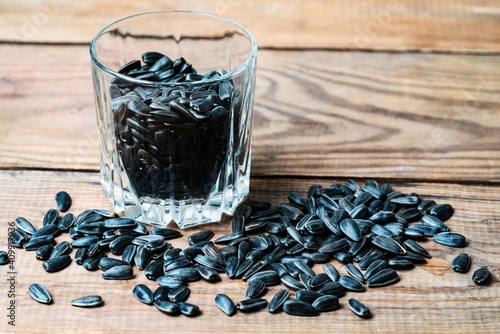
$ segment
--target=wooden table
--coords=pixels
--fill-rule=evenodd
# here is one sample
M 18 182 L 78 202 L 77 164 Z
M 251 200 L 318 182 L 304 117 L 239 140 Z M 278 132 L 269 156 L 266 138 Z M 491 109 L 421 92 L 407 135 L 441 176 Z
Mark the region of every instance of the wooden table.
M 42 332 L 53 333 L 86 332 L 258 333 L 393 332 L 401 333 L 498 332 L 500 325 L 500 291 L 498 281 L 500 234 L 500 7 L 497 1 L 364 0 L 360 1 L 313 0 L 299 1 L 222 0 L 218 1 L 115 1 L 19 0 L 1 3 L 0 22 L 0 249 L 7 249 L 8 223 L 22 215 L 39 226 L 46 211 L 55 206 L 54 195 L 60 190 L 69 191 L 74 201 L 70 212 L 79 213 L 88 208 L 111 208 L 101 191 L 98 168 L 98 145 L 88 50 L 88 42 L 102 26 L 126 15 L 157 9 L 190 9 L 214 13 L 238 21 L 253 33 L 259 45 L 252 156 L 251 198 L 263 198 L 275 204 L 284 201 L 289 190 L 304 194 L 313 182 L 326 186 L 352 178 L 362 184 L 367 178 L 390 183 L 401 192 L 417 192 L 426 198 L 454 205 L 455 215 L 447 222 L 451 230 L 466 235 L 469 245 L 464 249 L 453 249 L 428 241 L 422 243 L 434 255 L 427 263 L 401 273 L 401 283 L 385 288 L 371 289 L 362 294 L 349 293 L 341 299 L 342 309 L 310 319 L 263 312 L 225 317 L 214 304 L 214 296 L 222 291 L 236 300 L 243 299 L 246 283 L 224 277 L 220 283 L 194 282 L 189 301 L 199 305 L 203 314 L 197 318 L 171 317 L 135 300 L 131 292 L 136 283 L 157 286 L 136 269 L 136 279 L 128 281 L 104 281 L 98 272 L 90 272 L 72 262 L 68 269 L 48 275 L 32 252 L 16 249 L 14 274 L 5 266 L 0 267 L 1 309 L 0 332 Z M 35 303 L 27 294 L 30 283 L 41 282 L 51 291 L 55 302 L 48 306 Z M 73 298 L 96 293 L 104 297 L 105 305 L 98 309 L 81 309 L 69 306 Z M 450 269 L 450 261 L 462 251 L 471 254 L 473 266 L 468 274 L 459 274 Z M 354 315 L 345 304 L 353 296 L 369 306 L 374 316 L 366 321 Z M 472 271 L 486 265 L 493 274 L 493 283 L 482 288 L 471 281 Z M 218 237 L 228 230 L 228 218 L 210 226 Z M 15 328 L 7 324 L 7 306 L 15 301 Z M 184 238 L 172 241 L 175 246 L 186 247 L 185 237 L 201 229 L 183 230 Z M 15 276 L 15 297 L 8 297 L 8 277 Z M 343 265 L 332 261 L 344 273 Z M 273 287 L 267 298 L 280 287 Z M 67 234 L 57 240 L 69 240 Z

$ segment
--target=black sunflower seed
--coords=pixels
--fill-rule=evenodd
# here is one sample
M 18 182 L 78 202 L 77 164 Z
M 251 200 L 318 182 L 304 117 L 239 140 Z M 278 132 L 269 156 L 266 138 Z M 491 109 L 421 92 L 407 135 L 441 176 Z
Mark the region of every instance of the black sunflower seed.
M 61 191 L 56 194 L 55 198 L 58 209 L 62 211 L 63 212 L 67 211 L 70 207 L 72 202 L 71 199 L 70 195 L 66 192 L 65 191 Z
M 243 300 L 237 303 L 236 308 L 242 312 L 254 312 L 266 307 L 268 303 L 267 300 L 258 298 L 252 298 L 254 299 L 249 299 Z
M 363 275 L 358 268 L 351 263 L 348 263 L 345 267 L 347 273 L 358 280 L 363 283 L 365 282 L 365 279 Z
M 114 267 L 113 267 L 103 273 L 102 276 L 104 279 L 111 280 L 128 280 L 133 278 L 134 277 L 133 272 L 133 268 L 128 265 L 122 265 Z
M 58 218 L 59 214 L 59 212 L 55 209 L 50 209 L 46 214 L 43 219 L 43 226 L 45 226 L 51 224 L 55 224 Z
M 180 312 L 184 315 L 192 317 L 200 314 L 200 310 L 198 306 L 190 303 L 183 302 L 179 302 L 178 304 Z
M 226 315 L 231 316 L 233 315 L 236 309 L 234 302 L 227 295 L 223 294 L 218 294 L 215 299 L 216 304 Z
M 43 285 L 42 285 L 38 283 L 35 283 L 29 286 L 29 294 L 31 298 L 40 303 L 47 304 L 53 303 L 52 302 L 52 298 L 50 294 Z
M 339 305 L 338 297 L 331 295 L 325 295 L 327 296 L 322 296 L 316 299 L 312 304 L 312 306 L 318 310 L 320 312 L 327 312 L 334 311 L 340 308 L 340 303 Z
M 473 273 L 472 278 L 475 284 L 480 285 L 484 285 L 488 284 L 491 280 L 491 274 L 489 270 L 485 267 L 483 267 L 478 269 Z
M 86 307 L 88 308 L 93 307 L 97 307 L 103 305 L 103 301 L 101 297 L 97 295 L 93 295 L 91 296 L 86 296 L 76 299 L 72 300 L 71 303 L 72 306 L 81 307 Z
M 42 264 L 43 268 L 48 272 L 55 272 L 63 269 L 68 266 L 71 262 L 72 260 L 70 256 L 68 255 L 62 255 L 50 259 L 46 261 Z
M 17 227 L 25 232 L 30 235 L 34 234 L 37 230 L 37 228 L 30 222 L 26 219 L 22 217 L 18 217 L 15 221 L 15 223 Z
M 274 313 L 280 310 L 285 302 L 289 297 L 290 296 L 290 292 L 282 289 L 282 290 L 278 291 L 271 301 L 269 302 L 268 306 L 268 310 L 270 313 Z
M 382 249 L 395 254 L 404 254 L 407 252 L 406 251 L 402 245 L 398 242 L 391 238 L 385 236 L 377 235 L 372 240 L 372 244 Z
M 283 309 L 287 314 L 297 316 L 317 316 L 319 313 L 317 309 L 315 308 L 310 304 L 306 302 L 298 300 L 287 300 L 283 305 Z
M 168 296 L 169 300 L 176 303 L 185 301 L 189 296 L 190 292 L 190 289 L 186 286 L 180 286 L 169 291 Z
M 466 273 L 469 269 L 471 264 L 471 261 L 469 255 L 465 253 L 462 253 L 455 257 L 451 263 L 451 266 L 454 271 L 462 273 Z
M 364 292 L 365 290 L 364 286 L 363 285 L 360 281 L 355 278 L 351 276 L 342 275 L 339 279 L 338 283 L 340 283 L 345 290 L 356 292 Z
M 361 317 L 368 317 L 370 316 L 370 312 L 367 306 L 353 298 L 350 298 L 348 302 L 349 308 L 357 315 Z
M 320 297 L 324 296 L 324 294 L 316 291 L 308 290 L 300 290 L 296 292 L 296 299 L 302 301 L 312 304 L 314 301 Z
M 436 234 L 435 234 L 433 238 L 435 242 L 448 246 L 453 247 L 465 247 L 466 243 L 466 240 L 464 236 L 458 233 L 450 232 L 444 232 Z
M 174 315 L 179 313 L 180 311 L 180 307 L 175 303 L 168 301 L 162 300 L 158 300 L 160 301 L 155 301 L 154 304 L 159 310 L 167 314 Z
M 397 283 L 400 279 L 397 273 L 394 269 L 390 268 L 385 268 L 372 275 L 368 280 L 367 283 L 369 287 L 381 287 L 386 286 Z
M 250 299 L 258 298 L 259 297 L 263 295 L 266 289 L 266 284 L 263 282 L 259 280 L 253 280 L 249 285 L 246 291 L 245 298 Z
M 327 263 L 323 265 L 323 270 L 329 277 L 332 281 L 338 281 L 338 280 L 340 276 L 336 268 L 330 263 Z

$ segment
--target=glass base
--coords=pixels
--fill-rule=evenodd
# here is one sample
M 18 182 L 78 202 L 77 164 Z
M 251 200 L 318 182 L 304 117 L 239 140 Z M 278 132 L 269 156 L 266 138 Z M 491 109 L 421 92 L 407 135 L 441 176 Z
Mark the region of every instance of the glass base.
M 208 195 L 209 201 L 193 199 L 180 201 L 152 199 L 147 197 L 137 198 L 134 194 L 118 185 L 111 182 L 110 178 L 103 175 L 101 179 L 103 191 L 111 202 L 116 213 L 124 212 L 125 217 L 129 218 L 158 227 L 166 227 L 172 220 L 182 229 L 201 224 L 220 222 L 223 213 L 232 215 L 238 206 L 249 193 L 249 177 L 240 178 L 236 184 L 236 188 L 228 188 L 221 192 L 215 192 Z

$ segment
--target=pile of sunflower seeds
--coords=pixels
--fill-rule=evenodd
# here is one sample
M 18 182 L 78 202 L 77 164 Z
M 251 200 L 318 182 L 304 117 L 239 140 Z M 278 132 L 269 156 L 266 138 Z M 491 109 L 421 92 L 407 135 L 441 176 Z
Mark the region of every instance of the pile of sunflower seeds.
M 453 215 L 453 208 L 448 204 L 437 204 L 431 200 L 422 200 L 417 193 L 405 194 L 393 190 L 389 184 L 378 185 L 377 181 L 369 180 L 361 187 L 351 180 L 343 184 L 334 184 L 327 188 L 317 185 L 310 186 L 306 199 L 295 192 L 289 193 L 288 201 L 271 208 L 269 202 L 258 200 L 246 200 L 238 209 L 231 221 L 229 233 L 211 242 L 215 233 L 207 229 L 186 237 L 191 246 L 184 249 L 174 248 L 167 241 L 181 236 L 180 231 L 164 228 L 151 228 L 151 235 L 143 224 L 131 219 L 118 217 L 115 213 L 104 210 L 87 210 L 75 217 L 70 212 L 59 219 L 59 210 L 51 209 L 45 215 L 42 228 L 38 229 L 21 216 L 15 220 L 18 228 L 9 233 L 9 243 L 36 252 L 37 259 L 44 261 L 42 265 L 47 272 L 60 271 L 71 263 L 70 250 L 75 247 L 74 261 L 88 270 L 103 270 L 103 279 L 128 280 L 134 277 L 134 265 L 159 286 L 154 292 L 144 284 L 137 285 L 131 293 L 144 304 L 154 304 L 161 312 L 191 316 L 200 314 L 199 306 L 185 302 L 191 293 L 187 283 L 203 279 L 210 282 L 219 281 L 222 272 L 232 279 L 239 278 L 249 283 L 244 299 L 235 304 L 226 294 L 216 295 L 215 303 L 228 317 L 237 312 L 254 312 L 266 307 L 272 313 L 282 310 L 289 314 L 299 316 L 313 316 L 338 309 L 340 305 L 339 300 L 347 292 L 365 292 L 365 285 L 372 288 L 396 284 L 399 280 L 398 269 L 412 267 L 416 264 L 423 263 L 431 256 L 417 241 L 432 237 L 435 242 L 452 247 L 465 247 L 465 236 L 449 231 L 445 221 Z M 33 284 L 29 292 L 34 300 L 44 303 L 53 302 L 49 292 L 39 284 Z M 470 269 L 470 257 L 464 253 L 456 256 L 451 265 L 456 272 L 465 273 Z M 99 296 L 86 296 L 73 301 L 71 305 L 83 307 L 101 306 L 103 302 Z M 369 308 L 352 297 L 348 302 L 349 307 L 357 316 L 370 317 Z M 472 278 L 476 284 L 487 284 L 491 276 L 487 267 L 475 271 Z M 62 191 L 55 196 L 58 207 L 61 211 L 69 209 L 71 197 Z M 288 288 L 280 290 L 269 302 L 262 298 L 268 287 L 281 284 Z M 54 237 L 68 231 L 73 241 L 56 244 Z M 341 275 L 331 262 L 332 258 L 344 264 L 348 275 Z M 310 268 L 317 263 L 323 263 L 323 272 L 317 274 Z M 107 257 L 108 252 L 121 256 L 121 259 Z M 295 299 L 290 299 L 291 291 L 295 291 Z

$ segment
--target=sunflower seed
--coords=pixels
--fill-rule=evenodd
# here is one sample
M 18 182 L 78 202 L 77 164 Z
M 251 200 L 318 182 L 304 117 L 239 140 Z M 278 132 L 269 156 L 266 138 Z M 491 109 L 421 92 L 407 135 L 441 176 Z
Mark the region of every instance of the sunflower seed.
M 184 281 L 178 276 L 169 275 L 171 276 L 169 276 L 165 275 L 160 277 L 155 281 L 160 285 L 169 287 L 171 289 L 177 288 L 178 287 L 184 285 Z
M 203 253 L 211 260 L 223 266 L 225 262 L 224 257 L 221 251 L 213 244 L 206 244 L 201 248 Z
M 128 218 L 111 218 L 106 220 L 105 219 L 103 227 L 107 229 L 122 229 L 120 228 L 128 229 L 132 229 L 136 227 L 137 225 L 136 221 Z
M 235 215 L 232 219 L 230 225 L 230 230 L 232 234 L 239 234 L 243 233 L 245 224 L 245 217 L 242 215 Z
M 346 239 L 343 238 L 338 240 L 328 242 L 327 244 L 324 244 L 319 247 L 318 251 L 324 253 L 335 253 L 349 247 L 349 244 Z
M 212 282 L 220 281 L 220 277 L 217 271 L 214 270 L 203 265 L 199 265 L 195 267 L 198 271 L 203 279 L 207 281 Z
M 59 229 L 56 225 L 52 224 L 50 224 L 44 226 L 31 235 L 31 239 L 33 239 L 42 236 L 51 235 L 55 236 L 60 230 Z
M 179 302 L 178 305 L 181 313 L 187 316 L 196 316 L 200 314 L 200 310 L 198 306 L 196 305 L 184 302 Z
M 29 294 L 31 298 L 40 303 L 47 304 L 53 303 L 52 302 L 52 298 L 50 294 L 43 285 L 42 285 L 38 283 L 35 283 L 29 286 Z
M 249 268 L 253 266 L 254 263 L 255 262 L 250 259 L 245 259 L 238 267 L 237 271 L 236 272 L 235 277 L 241 277 Z
M 343 296 L 345 292 L 343 287 L 340 283 L 335 281 L 336 282 L 329 282 L 317 291 L 325 295 L 334 295 L 340 298 L 341 297 Z
M 338 280 L 340 276 L 336 268 L 330 263 L 327 263 L 323 265 L 323 270 L 329 277 L 332 281 L 338 281 Z
M 102 257 L 99 261 L 98 266 L 101 270 L 105 271 L 117 266 L 129 265 L 126 262 L 118 259 L 105 257 Z
M 453 247 L 465 247 L 466 243 L 466 240 L 464 236 L 458 233 L 450 232 L 443 232 L 436 234 L 433 238 L 435 242 L 448 246 Z
M 43 219 L 43 226 L 45 226 L 51 224 L 55 224 L 57 219 L 58 219 L 59 213 L 56 209 L 50 209 L 46 214 Z
M 312 304 L 314 301 L 320 297 L 324 296 L 324 294 L 316 291 L 306 290 L 300 290 L 296 292 L 296 299 L 302 301 Z
M 52 259 L 61 255 L 63 255 L 67 253 L 70 249 L 70 245 L 69 242 L 65 241 L 63 241 L 57 245 L 53 250 L 50 255 L 49 259 Z
M 338 297 L 330 295 L 325 295 L 327 296 L 322 296 L 316 299 L 312 304 L 312 306 L 318 310 L 320 312 L 327 312 L 334 311 L 340 308 L 340 303 L 339 305 Z
M 176 230 L 164 228 L 153 228 L 151 231 L 152 235 L 156 235 L 161 236 L 165 239 L 163 240 L 168 240 L 178 238 L 182 236 L 181 232 Z
M 45 261 L 49 259 L 52 252 L 54 248 L 52 244 L 48 244 L 38 248 L 36 251 L 36 257 L 38 260 L 42 260 Z
M 348 274 L 360 281 L 360 282 L 365 283 L 366 280 L 365 279 L 363 275 L 358 268 L 351 263 L 348 263 L 345 267 L 346 270 Z
M 364 275 L 366 280 L 368 280 L 377 273 L 384 269 L 388 268 L 389 266 L 388 262 L 384 259 L 380 259 L 375 261 L 366 269 L 365 275 Z
M 99 240 L 99 237 L 97 236 L 91 235 L 93 236 L 85 236 L 72 241 L 71 244 L 72 247 L 77 248 L 84 247 L 88 247 L 95 243 Z
M 236 309 L 234 302 L 226 295 L 224 294 L 218 294 L 215 299 L 216 304 L 225 314 L 229 316 L 233 315 Z
M 410 260 L 403 258 L 399 257 L 395 257 L 388 260 L 388 263 L 391 268 L 395 268 L 399 269 L 412 267 L 413 266 L 413 262 Z
M 180 311 L 180 307 L 175 303 L 169 301 L 159 300 L 160 301 L 155 301 L 154 304 L 159 310 L 165 313 L 172 315 L 178 314 Z
M 407 252 L 406 251 L 402 245 L 393 239 L 390 238 L 385 236 L 377 235 L 376 237 L 372 239 L 372 244 L 382 249 L 395 254 L 404 254 Z
M 15 221 L 16 226 L 20 229 L 27 233 L 27 234 L 31 235 L 37 231 L 37 228 L 30 222 L 26 219 L 22 217 L 18 217 Z
M 87 253 L 88 249 L 86 248 L 79 248 L 76 252 L 74 256 L 74 258 L 75 262 L 79 265 L 82 265 L 84 262 L 88 257 Z M 38 253 L 38 250 L 37 251 Z
M 187 238 L 187 241 L 192 245 L 202 241 L 206 241 L 210 240 L 214 236 L 214 232 L 210 230 L 203 230 L 205 231 L 198 232 L 191 235 Z
M 175 302 L 175 303 L 184 301 L 188 298 L 190 293 L 190 289 L 186 286 L 180 286 L 180 287 L 172 289 L 168 294 L 168 299 L 169 297 L 170 301 Z
M 194 261 L 198 263 L 206 266 L 215 270 L 219 272 L 225 272 L 225 268 L 223 266 L 204 255 L 196 255 L 196 258 L 195 256 Z
M 134 277 L 133 272 L 133 268 L 128 265 L 122 265 L 114 267 L 113 267 L 103 273 L 102 276 L 104 279 L 111 280 L 128 280 L 133 278 Z
M 430 258 L 431 256 L 423 247 L 414 241 L 409 239 L 408 239 L 404 241 L 404 244 L 407 248 L 415 253 L 425 257 Z
M 132 244 L 128 244 L 123 251 L 122 256 L 122 260 L 128 264 L 128 265 L 132 266 L 133 261 L 136 253 L 137 246 Z
M 93 295 L 91 296 L 87 296 L 72 300 L 71 303 L 72 306 L 81 307 L 97 307 L 103 305 L 103 301 L 101 297 L 97 295 Z
M 264 282 L 257 280 L 253 280 L 249 285 L 246 291 L 245 297 L 248 299 L 252 299 L 257 298 L 264 294 L 264 293 L 266 289 L 266 285 Z
M 187 282 L 193 282 L 197 281 L 201 279 L 201 277 L 197 269 L 193 267 L 184 267 L 180 268 L 174 269 L 164 274 L 167 276 L 171 276 L 180 278 L 182 281 Z
M 144 275 L 150 280 L 156 281 L 158 278 L 164 275 L 163 266 L 163 261 L 159 260 L 158 261 L 152 262 L 144 269 Z
M 272 286 L 280 284 L 280 278 L 277 273 L 273 270 L 265 270 L 267 271 L 258 272 L 250 277 L 247 281 L 250 284 L 254 282 L 255 281 L 261 281 L 267 286 Z
M 70 207 L 72 202 L 71 199 L 70 195 L 66 192 L 65 191 L 61 191 L 56 194 L 55 198 L 57 205 L 58 209 L 62 211 L 63 212 L 67 211 Z
M 28 234 L 22 230 L 20 229 L 12 229 L 12 230 L 9 234 L 9 239 L 8 237 L 9 244 L 11 244 L 18 248 L 23 247 L 23 246 L 30 238 Z
M 355 278 L 350 276 L 342 275 L 340 277 L 338 282 L 343 286 L 345 290 L 356 292 L 364 292 L 365 290 L 364 286 L 363 285 L 360 281 Z
M 291 289 L 298 290 L 305 289 L 305 286 L 299 281 L 289 275 L 285 275 L 280 278 L 280 279 L 283 284 Z
M 478 269 L 473 273 L 472 278 L 475 284 L 480 285 L 485 285 L 489 283 L 491 279 L 491 275 L 489 270 L 485 267 L 483 267 Z
M 23 248 L 27 251 L 32 251 L 36 250 L 40 247 L 49 244 L 54 245 L 56 244 L 53 236 L 51 235 L 47 235 L 38 237 L 35 238 L 31 238 L 30 240 L 23 244 Z
M 454 211 L 453 207 L 449 204 L 441 204 L 435 206 L 431 208 L 429 213 L 434 216 L 435 216 L 444 222 L 448 219 L 453 215 Z
M 317 309 L 315 308 L 310 304 L 306 302 L 298 300 L 287 300 L 283 305 L 283 310 L 288 314 L 296 316 L 316 316 L 319 314 Z
M 86 269 L 91 271 L 99 269 L 98 268 L 98 264 L 101 258 L 105 256 L 106 256 L 104 251 L 99 251 L 99 252 L 95 254 L 95 255 L 84 260 L 82 266 Z
M 165 286 L 159 286 L 155 291 L 153 295 L 153 302 L 159 301 L 162 300 L 168 301 L 168 293 L 169 293 L 171 289 L 169 287 Z
M 369 287 L 381 287 L 386 286 L 397 283 L 400 279 L 397 273 L 394 269 L 390 268 L 385 268 L 372 275 L 368 280 L 367 283 Z
M 444 232 L 448 230 L 448 227 L 438 218 L 434 216 L 430 215 L 424 215 L 421 220 L 423 225 L 425 225 L 438 228 L 440 232 Z
M 370 316 L 370 312 L 368 308 L 365 305 L 353 298 L 350 298 L 348 302 L 349 308 L 357 315 L 361 317 L 368 317 Z
M 461 253 L 463 254 L 460 254 L 456 257 L 454 259 L 451 263 L 451 266 L 454 271 L 462 273 L 466 273 L 469 270 L 471 263 L 469 255 L 465 253 Z
M 68 231 L 73 225 L 75 219 L 73 214 L 72 213 L 68 213 L 60 220 L 57 226 L 59 230 L 64 231 Z
M 249 299 L 243 300 L 237 303 L 236 308 L 242 312 L 254 312 L 266 307 L 268 303 L 267 300 L 258 298 L 253 298 L 255 299 Z
M 268 306 L 268 310 L 270 313 L 274 313 L 281 309 L 286 300 L 289 298 L 290 294 L 291 293 L 283 289 L 279 291 L 276 294 L 269 303 Z
M 48 272 L 54 272 L 62 270 L 70 264 L 72 260 L 70 256 L 68 255 L 63 255 L 49 259 L 42 264 L 43 268 Z

